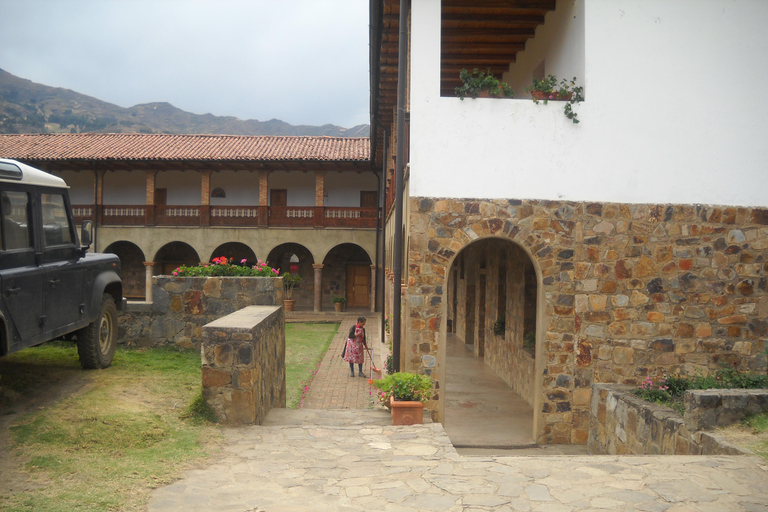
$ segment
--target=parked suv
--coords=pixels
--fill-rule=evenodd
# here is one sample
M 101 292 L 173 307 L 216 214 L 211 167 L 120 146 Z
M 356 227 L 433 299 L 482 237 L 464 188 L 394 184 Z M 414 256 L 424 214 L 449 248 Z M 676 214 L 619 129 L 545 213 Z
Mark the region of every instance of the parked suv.
M 123 306 L 119 259 L 116 255 L 87 253 L 92 237 L 92 221 L 84 221 L 79 244 L 66 183 L 61 179 L 17 161 L 0 158 L 0 355 L 1 356 L 60 337 L 76 338 L 81 367 L 89 369 L 104 368 L 111 364 L 117 342 L 117 310 Z

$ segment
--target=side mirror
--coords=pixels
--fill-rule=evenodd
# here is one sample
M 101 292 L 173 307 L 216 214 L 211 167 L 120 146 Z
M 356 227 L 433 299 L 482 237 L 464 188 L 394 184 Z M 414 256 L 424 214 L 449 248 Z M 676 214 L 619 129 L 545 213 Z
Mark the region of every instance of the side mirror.
M 82 222 L 81 233 L 81 246 L 86 249 L 90 246 L 92 242 L 92 238 L 93 222 L 90 220 L 86 220 Z

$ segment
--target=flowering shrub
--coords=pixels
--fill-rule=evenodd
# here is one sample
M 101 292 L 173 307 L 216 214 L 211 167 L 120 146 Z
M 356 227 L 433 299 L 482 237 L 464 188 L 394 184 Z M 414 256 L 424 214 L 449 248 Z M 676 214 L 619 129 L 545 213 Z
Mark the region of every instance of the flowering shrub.
M 432 382 L 429 376 L 404 372 L 398 372 L 386 376 L 382 379 L 373 381 L 373 386 L 379 390 L 378 394 L 379 398 L 382 403 L 388 403 L 391 395 L 397 401 L 418 401 L 425 402 L 430 399 L 432 386 Z
M 271 268 L 268 264 L 260 261 L 252 267 L 244 266 L 247 260 L 243 259 L 239 264 L 233 264 L 233 259 L 222 256 L 214 259 L 208 264 L 189 267 L 182 265 L 172 272 L 172 275 L 184 277 L 202 277 L 225 276 L 248 277 L 278 277 L 279 273 L 278 269 Z
M 647 401 L 661 403 L 666 403 L 671 399 L 671 395 L 669 392 L 669 388 L 666 384 L 664 378 L 657 383 L 654 383 L 650 377 L 647 377 L 640 385 L 638 389 L 633 390 L 633 394 Z

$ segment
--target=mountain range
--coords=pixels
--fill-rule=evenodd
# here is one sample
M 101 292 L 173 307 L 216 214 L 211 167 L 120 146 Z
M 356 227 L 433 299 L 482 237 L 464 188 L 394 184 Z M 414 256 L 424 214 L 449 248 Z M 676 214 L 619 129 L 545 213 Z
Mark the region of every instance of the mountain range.
M 24 79 L 0 69 L 0 133 L 147 133 L 256 135 L 363 137 L 369 136 L 369 125 L 359 125 L 349 129 L 329 124 L 320 126 L 294 125 L 275 119 L 262 122 L 257 120 L 242 120 L 232 116 L 198 115 L 181 110 L 166 102 L 141 104 L 125 108 L 67 89 L 47 86 Z

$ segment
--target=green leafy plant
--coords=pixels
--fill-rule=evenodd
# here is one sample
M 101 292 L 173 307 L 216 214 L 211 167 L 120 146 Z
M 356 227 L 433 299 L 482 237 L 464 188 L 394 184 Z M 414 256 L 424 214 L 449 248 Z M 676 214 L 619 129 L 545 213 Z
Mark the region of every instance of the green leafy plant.
M 285 299 L 290 300 L 294 289 L 303 280 L 302 276 L 296 274 L 292 274 L 289 272 L 283 273 L 283 282 L 285 293 Z
M 278 277 L 279 273 L 278 270 L 271 267 L 266 263 L 260 261 L 255 265 L 251 267 L 245 266 L 246 260 L 242 260 L 240 265 L 234 264 L 233 259 L 222 256 L 214 259 L 208 264 L 193 266 L 188 266 L 182 265 L 172 272 L 172 276 L 187 277 L 213 277 L 217 276 L 248 277 Z
M 389 354 L 386 359 L 385 367 L 387 375 L 388 374 L 393 374 L 394 372 L 394 362 L 393 355 Z
M 529 350 L 535 350 L 536 338 L 535 332 L 531 331 L 524 335 L 523 340 L 523 347 Z
M 332 302 L 335 303 L 339 303 L 343 304 L 347 302 L 346 301 L 345 297 L 333 297 Z
M 497 97 L 512 97 L 514 93 L 510 85 L 499 80 L 492 75 L 489 69 L 487 73 L 481 72 L 476 67 L 471 74 L 465 69 L 461 70 L 459 76 L 462 81 L 462 85 L 455 88 L 455 93 L 462 101 L 467 95 L 473 99 L 477 98 L 481 91 L 488 91 L 490 96 Z
M 505 320 L 504 318 L 500 318 L 494 323 L 493 327 L 493 331 L 495 335 L 499 336 L 503 336 L 505 333 L 506 328 L 505 327 Z
M 425 402 L 430 399 L 432 386 L 432 382 L 429 376 L 425 375 L 405 372 L 397 372 L 386 376 L 382 379 L 373 381 L 373 386 L 379 390 L 379 398 L 382 403 L 388 403 L 392 396 L 397 401 L 416 401 Z
M 575 85 L 578 78 L 574 77 L 570 80 L 564 79 L 559 82 L 556 76 L 551 74 L 541 80 L 534 78 L 532 81 L 532 85 L 526 89 L 532 96 L 534 103 L 538 103 L 541 99 L 545 104 L 550 100 L 565 101 L 564 111 L 564 115 L 576 125 L 580 122 L 577 113 L 573 110 L 573 106 L 577 103 L 584 101 L 583 87 Z

